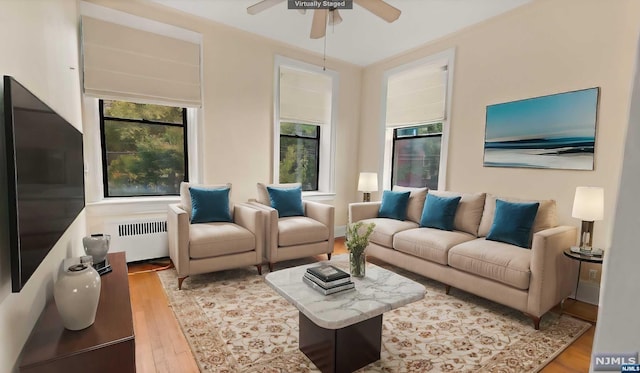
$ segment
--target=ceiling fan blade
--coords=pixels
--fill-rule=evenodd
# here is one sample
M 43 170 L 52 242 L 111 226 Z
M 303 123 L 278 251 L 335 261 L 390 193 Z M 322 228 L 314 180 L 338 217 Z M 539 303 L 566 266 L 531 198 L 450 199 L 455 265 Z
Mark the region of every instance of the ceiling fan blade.
M 339 13 L 338 9 L 333 9 L 335 10 L 330 10 L 328 14 L 328 25 L 333 26 L 340 24 L 343 20 Z
M 401 13 L 400 10 L 390 5 L 382 0 L 354 0 L 355 3 L 371 12 L 372 13 L 390 23 L 398 19 Z
M 253 15 L 254 15 L 265 10 L 270 8 L 286 0 L 263 0 L 247 8 L 247 13 Z
M 326 32 L 327 16 L 328 10 L 324 9 L 315 9 L 313 15 L 313 19 L 310 36 L 311 39 L 318 39 L 324 37 Z

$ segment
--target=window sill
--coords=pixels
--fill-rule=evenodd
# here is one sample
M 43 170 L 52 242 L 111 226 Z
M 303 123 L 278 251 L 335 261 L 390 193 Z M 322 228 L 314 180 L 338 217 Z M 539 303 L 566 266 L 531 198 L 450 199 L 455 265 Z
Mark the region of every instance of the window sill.
M 302 196 L 303 200 L 317 201 L 326 200 L 334 200 L 336 194 L 332 192 L 326 192 L 311 191 L 307 192 L 302 192 Z
M 86 203 L 87 214 L 91 216 L 134 215 L 143 214 L 161 214 L 167 212 L 167 205 L 180 202 L 180 196 L 161 196 L 159 197 L 140 197 L 118 198 L 106 198 L 99 201 Z

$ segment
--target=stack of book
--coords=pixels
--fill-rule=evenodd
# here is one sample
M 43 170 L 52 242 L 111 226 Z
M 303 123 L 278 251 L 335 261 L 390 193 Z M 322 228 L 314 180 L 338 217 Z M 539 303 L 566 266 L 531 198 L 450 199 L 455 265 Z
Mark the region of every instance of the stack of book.
M 351 276 L 347 273 L 331 265 L 322 265 L 314 267 L 307 268 L 306 272 L 303 277 L 303 281 L 317 291 L 325 295 L 333 294 L 339 292 L 353 289 L 355 286 L 351 280 Z

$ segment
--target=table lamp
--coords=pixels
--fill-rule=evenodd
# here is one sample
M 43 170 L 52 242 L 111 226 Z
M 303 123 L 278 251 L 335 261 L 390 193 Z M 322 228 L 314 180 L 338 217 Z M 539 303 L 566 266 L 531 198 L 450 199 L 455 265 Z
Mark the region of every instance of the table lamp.
M 370 202 L 370 196 L 371 192 L 378 191 L 378 180 L 377 173 L 373 172 L 361 172 L 359 178 L 358 187 L 358 191 L 363 191 L 363 202 Z
M 582 220 L 580 240 L 580 251 L 592 251 L 593 228 L 594 221 L 603 219 L 604 209 L 604 192 L 602 187 L 576 187 L 572 213 L 572 216 Z

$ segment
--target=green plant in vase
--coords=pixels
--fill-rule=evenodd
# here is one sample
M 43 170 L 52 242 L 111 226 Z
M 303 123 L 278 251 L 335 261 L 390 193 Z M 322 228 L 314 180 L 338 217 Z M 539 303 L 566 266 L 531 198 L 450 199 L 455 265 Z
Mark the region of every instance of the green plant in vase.
M 370 236 L 373 232 L 375 225 L 374 223 L 364 224 L 363 221 L 347 225 L 346 238 L 346 246 L 349 252 L 350 268 L 351 275 L 355 277 L 365 277 L 365 250 L 368 245 Z

